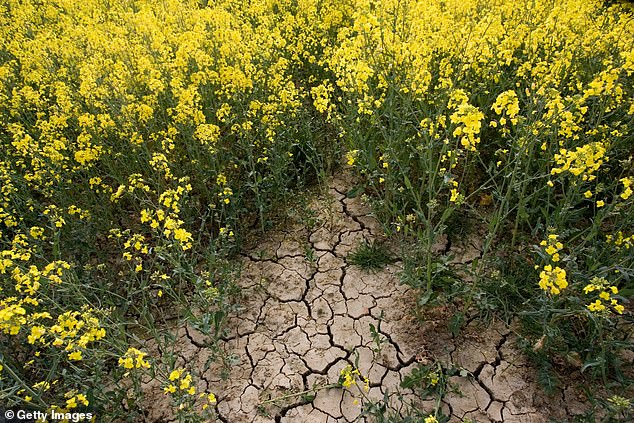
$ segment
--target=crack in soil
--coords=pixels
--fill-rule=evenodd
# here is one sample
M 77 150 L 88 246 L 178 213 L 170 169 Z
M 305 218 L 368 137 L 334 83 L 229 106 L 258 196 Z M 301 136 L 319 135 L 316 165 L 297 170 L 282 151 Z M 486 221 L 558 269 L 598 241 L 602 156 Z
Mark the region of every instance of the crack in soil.
M 467 370 L 469 377 L 451 376 L 451 382 L 459 392 L 451 392 L 442 399 L 443 408 L 453 421 L 462 421 L 468 417 L 479 422 L 546 422 L 547 417 L 558 416 L 554 409 L 543 405 L 549 401 L 530 378 L 530 367 L 511 344 L 512 332 L 501 322 L 482 328 L 474 318 L 467 320 L 465 333 L 454 337 L 446 328 L 446 315 L 433 322 L 420 322 L 411 317 L 417 293 L 398 282 L 399 265 L 390 265 L 374 273 L 365 272 L 348 263 L 346 257 L 362 243 L 381 236 L 379 224 L 359 197 L 349 198 L 350 177 L 344 174 L 333 178 L 328 185 L 328 194 L 314 200 L 311 206 L 319 224 L 309 229 L 296 225 L 266 234 L 262 243 L 240 254 L 243 270 L 237 283 L 242 289 L 242 315 L 231 316 L 227 333 L 222 336 L 217 349 L 239 359 L 231 366 L 229 377 L 222 380 L 223 363 L 214 362 L 200 375 L 210 390 L 218 394 L 215 408 L 222 423 L 309 422 L 351 422 L 363 419 L 361 407 L 352 403 L 351 390 L 332 388 L 319 390 L 309 397 L 301 394 L 314 388 L 315 383 L 336 383 L 342 368 L 356 361 L 361 372 L 369 378 L 370 393 L 378 400 L 386 393 L 401 393 L 390 398 L 396 402 L 400 398 L 430 412 L 433 403 L 419 399 L 412 391 L 398 387 L 418 362 L 435 360 Z M 179 365 L 191 368 L 193 363 L 203 363 L 213 352 L 195 338 L 194 328 L 185 327 L 178 346 Z M 438 254 L 453 254 L 457 263 L 470 263 L 482 254 L 473 240 L 447 241 Z M 153 403 L 146 421 L 155 422 L 168 420 L 169 401 L 158 384 L 149 384 L 147 399 Z M 371 323 L 382 340 L 379 349 L 370 330 Z M 401 403 L 392 405 L 403 412 L 407 407 Z M 316 253 L 310 260 L 304 250 Z M 262 403 L 273 398 L 280 401 Z

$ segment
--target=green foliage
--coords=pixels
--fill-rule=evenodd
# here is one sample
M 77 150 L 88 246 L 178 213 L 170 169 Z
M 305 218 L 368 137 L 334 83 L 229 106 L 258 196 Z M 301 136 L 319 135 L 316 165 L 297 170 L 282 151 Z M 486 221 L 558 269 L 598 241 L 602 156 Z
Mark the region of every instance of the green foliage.
M 253 232 L 267 229 L 290 198 L 335 170 L 344 151 L 375 211 L 389 235 L 407 242 L 402 281 L 419 290 L 418 306 L 439 302 L 460 305 L 450 326 L 457 333 L 468 315 L 522 317 L 529 355 L 539 364 L 539 379 L 549 391 L 557 387 L 558 362 L 567 362 L 602 383 L 626 383 L 618 352 L 632 345 L 623 327 L 631 322 L 631 299 L 634 292 L 634 64 L 631 2 L 568 0 L 556 2 L 408 1 L 202 2 L 111 2 L 103 0 L 47 3 L 9 0 L 0 13 L 0 204 L 0 390 L 7 405 L 30 404 L 43 410 L 88 402 L 105 418 L 134 420 L 143 413 L 123 415 L 120 405 L 136 411 L 142 402 L 141 380 L 155 379 L 168 391 L 180 421 L 200 421 L 192 393 L 170 392 L 172 383 L 186 374 L 196 379 L 198 369 L 178 369 L 168 320 L 200 330 L 206 345 L 229 367 L 236 357 L 225 357 L 217 346 L 236 301 L 234 255 Z M 384 244 L 362 243 L 346 260 L 365 269 L 378 269 L 394 261 Z M 475 234 L 482 240 L 478 257 L 463 266 L 455 264 L 452 249 L 435 248 L 445 236 L 452 242 Z M 443 379 L 452 369 L 423 368 L 405 383 L 425 394 L 447 392 Z M 148 358 L 149 367 L 129 363 L 148 337 L 164 355 Z M 631 418 L 631 406 L 617 399 L 606 404 L 611 419 Z M 375 404 L 369 410 L 389 421 L 398 421 L 386 404 Z M 310 229 L 319 223 L 309 214 L 302 222 Z M 305 259 L 314 263 L 315 252 L 305 245 Z M 430 387 L 427 378 L 434 370 L 440 379 Z M 75 325 L 90 332 L 83 340 Z
M 366 242 L 359 245 L 355 251 L 348 255 L 347 260 L 351 264 L 356 265 L 366 270 L 380 269 L 394 261 L 394 259 L 383 243 L 376 241 Z

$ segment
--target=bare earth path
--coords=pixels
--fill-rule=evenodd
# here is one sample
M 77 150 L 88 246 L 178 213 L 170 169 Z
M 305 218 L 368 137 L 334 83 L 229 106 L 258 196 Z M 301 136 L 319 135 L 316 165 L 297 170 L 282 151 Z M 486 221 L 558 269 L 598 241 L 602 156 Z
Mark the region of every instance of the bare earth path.
M 370 380 L 369 397 L 377 401 L 386 393 L 402 392 L 406 401 L 393 397 L 392 405 L 405 411 L 404 402 L 415 401 L 426 410 L 433 410 L 433 401 L 421 402 L 410 391 L 399 388 L 400 381 L 420 363 L 435 360 L 466 370 L 466 377 L 454 376 L 449 380 L 460 392 L 451 393 L 443 400 L 442 409 L 456 421 L 543 423 L 550 417 L 565 418 L 576 412 L 578 393 L 571 389 L 563 390 L 554 397 L 546 397 L 533 381 L 534 370 L 529 368 L 524 357 L 513 347 L 513 332 L 502 323 L 483 328 L 472 322 L 460 337 L 454 339 L 446 330 L 446 316 L 430 316 L 422 323 L 412 318 L 416 294 L 398 281 L 399 262 L 377 272 L 369 273 L 347 262 L 346 257 L 363 242 L 381 238 L 381 229 L 359 198 L 348 198 L 346 194 L 350 188 L 341 176 L 329 183 L 327 193 L 313 201 L 311 207 L 315 225 L 296 224 L 267 234 L 264 240 L 243 255 L 243 269 L 239 283 L 243 292 L 242 311 L 229 321 L 230 334 L 221 342 L 222 349 L 235 359 L 228 376 L 223 380 L 220 365 L 213 365 L 203 373 L 203 388 L 218 394 L 217 410 L 221 421 L 230 423 L 257 422 L 340 422 L 365 421 L 361 414 L 361 396 L 357 387 L 320 389 L 312 396 L 293 394 L 338 381 L 341 369 L 358 361 L 359 371 Z M 210 354 L 197 340 L 197 334 L 190 327 L 178 330 L 181 364 L 202 371 Z M 167 401 L 159 386 L 153 386 L 148 397 L 157 404 L 147 421 L 169 421 L 171 417 L 161 403 Z M 454 245 L 451 250 L 467 261 L 477 257 L 477 245 Z M 380 351 L 370 328 L 380 325 Z

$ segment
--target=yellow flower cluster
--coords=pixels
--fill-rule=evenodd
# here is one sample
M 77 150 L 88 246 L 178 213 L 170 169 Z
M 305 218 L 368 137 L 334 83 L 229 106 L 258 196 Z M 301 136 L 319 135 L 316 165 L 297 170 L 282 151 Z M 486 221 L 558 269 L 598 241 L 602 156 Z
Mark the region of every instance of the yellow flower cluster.
M 346 158 L 348 166 L 354 166 L 359 154 L 359 150 L 351 150 L 346 153 Z
M 547 240 L 543 240 L 540 244 L 542 247 L 546 247 L 545 251 L 550 257 L 553 262 L 556 262 L 560 261 L 560 257 L 559 252 L 563 249 L 563 245 L 558 239 L 558 235 L 554 234 L 550 234 Z
M 597 177 L 594 174 L 608 158 L 605 156 L 606 150 L 605 144 L 600 142 L 587 144 L 582 147 L 577 147 L 573 152 L 566 149 L 561 149 L 559 153 L 554 155 L 554 160 L 558 166 L 551 169 L 551 174 L 555 175 L 568 172 L 575 176 L 581 176 L 584 181 L 592 181 Z
M 517 124 L 517 116 L 520 110 L 519 105 L 519 100 L 515 91 L 511 90 L 500 93 L 491 108 L 496 114 L 501 115 L 505 114 L 511 121 L 512 124 Z M 506 119 L 504 116 L 500 118 L 500 124 L 505 125 Z
M 55 261 L 48 264 L 41 270 L 35 265 L 30 265 L 27 270 L 18 265 L 17 261 L 28 261 L 32 255 L 23 248 L 27 245 L 21 237 L 16 237 L 13 249 L 2 251 L 0 263 L 0 274 L 6 273 L 8 269 L 12 267 L 11 276 L 15 283 L 13 287 L 16 294 L 23 295 L 22 299 L 15 296 L 6 297 L 0 300 L 0 332 L 11 335 L 18 335 L 23 325 L 31 326 L 31 333 L 28 338 L 28 342 L 33 344 L 47 332 L 41 320 L 52 318 L 49 312 L 39 312 L 34 309 L 40 305 L 41 300 L 37 298 L 43 283 L 48 287 L 61 284 L 64 270 L 70 269 L 71 265 L 64 261 Z
M 210 153 L 215 153 L 216 145 L 220 137 L 220 127 L 214 124 L 200 124 L 196 129 L 195 133 L 195 137 L 201 144 L 207 148 Z M 224 118 L 225 112 L 220 115 Z M 219 112 L 223 109 L 219 109 L 218 112 Z
M 231 200 L 232 199 L 230 199 L 233 194 L 233 193 L 232 189 L 228 187 L 224 187 L 220 193 L 218 193 L 218 196 L 224 204 L 230 204 Z
M 26 315 L 27 313 L 24 307 L 30 301 L 22 300 L 18 300 L 12 297 L 3 299 L 0 303 L 0 329 L 3 333 L 11 335 L 16 335 L 19 333 L 21 326 L 27 323 Z
M 565 270 L 557 266 L 553 266 L 552 264 L 546 264 L 540 274 L 539 288 L 547 292 L 556 295 L 560 294 L 562 290 L 568 287 L 567 275 Z M 559 252 L 563 249 L 563 244 L 558 240 L 559 236 L 556 234 L 550 234 L 547 239 L 540 242 L 540 246 L 545 247 L 545 251 L 548 255 L 552 263 L 556 263 L 561 260 Z
M 171 372 L 168 377 L 169 382 L 163 389 L 165 394 L 168 395 L 177 394 L 173 396 L 178 400 L 182 399 L 184 394 L 190 398 L 196 395 L 196 387 L 192 385 L 192 375 L 183 368 L 179 368 L 172 371 Z M 206 392 L 202 392 L 198 394 L 198 399 L 203 399 L 206 401 L 201 405 L 202 410 L 205 410 L 217 402 L 215 394 Z M 180 406 L 184 406 L 182 402 Z
M 165 180 L 169 181 L 173 178 L 173 174 L 170 168 L 169 163 L 167 156 L 163 153 L 152 153 L 152 157 L 149 161 L 150 167 L 160 174 L 162 174 Z
M 119 358 L 118 362 L 120 367 L 121 366 L 127 369 L 140 368 L 144 368 L 148 369 L 152 367 L 149 362 L 145 359 L 146 353 L 132 347 L 130 347 L 126 352 L 124 356 Z
M 622 314 L 624 310 L 624 306 L 618 303 L 616 299 L 612 298 L 612 295 L 618 294 L 618 287 L 609 284 L 608 281 L 603 278 L 594 277 L 589 284 L 584 287 L 584 293 L 587 295 L 593 292 L 598 292 L 598 298 L 594 301 L 587 305 L 588 310 L 599 313 L 606 311 L 607 307 L 611 306 L 614 311 L 619 314 Z
M 180 391 L 184 391 L 190 395 L 196 395 L 196 388 L 193 386 L 191 386 L 192 378 L 191 374 L 187 372 L 183 369 L 179 368 L 171 372 L 169 376 L 169 381 L 175 383 L 169 383 L 164 389 L 165 394 L 171 394 L 177 392 L 177 386 Z
M 285 163 L 304 164 L 293 152 L 319 150 L 301 145 L 307 117 L 349 141 L 348 166 L 364 167 L 361 153 L 381 158 L 370 163 L 380 171 L 367 175 L 380 183 L 400 181 L 400 173 L 412 168 L 411 178 L 436 171 L 450 203 L 459 204 L 480 188 L 452 173 L 470 176 L 483 168 L 500 169 L 521 160 L 514 147 L 528 145 L 539 138 L 544 157 L 530 163 L 550 169 L 552 177 L 573 175 L 587 182 L 595 180 L 611 155 L 615 169 L 620 166 L 619 151 L 631 133 L 634 27 L 625 5 L 603 6 L 603 0 L 521 0 L 514 2 L 470 0 L 389 0 L 211 1 L 184 0 L 115 2 L 105 0 L 63 1 L 6 0 L 0 8 L 0 123 L 0 331 L 8 343 L 22 341 L 25 357 L 35 348 L 50 347 L 73 360 L 82 360 L 90 345 L 106 335 L 96 311 L 77 304 L 52 304 L 77 288 L 77 277 L 87 276 L 81 283 L 101 280 L 88 273 L 110 261 L 129 266 L 129 275 L 117 268 L 106 285 L 124 276 L 130 284 L 146 284 L 148 277 L 169 292 L 164 278 L 181 279 L 171 266 L 192 267 L 164 258 L 171 253 L 196 262 L 193 226 L 219 230 L 218 243 L 227 242 L 239 229 L 237 207 L 259 202 L 241 200 L 252 191 L 265 198 L 285 184 Z M 550 236 L 542 245 L 552 261 L 541 272 L 540 288 L 556 295 L 567 286 L 565 271 L 556 267 L 563 245 Z M 623 201 L 632 198 L 634 178 L 625 177 L 617 188 L 584 186 L 580 191 L 588 199 L 610 192 Z M 510 134 L 509 120 L 518 139 L 501 141 L 481 130 L 486 112 Z M 165 390 L 186 395 L 195 390 L 190 375 L 179 370 Z M 144 352 L 131 348 L 118 361 L 124 369 L 147 368 Z M 467 164 L 468 152 L 480 151 L 478 159 L 486 160 L 496 148 L 500 153 L 493 163 Z M 399 217 L 398 225 L 414 225 L 422 214 L 404 202 L 413 219 Z M 629 248 L 633 241 L 619 232 L 611 240 L 617 248 Z M 425 155 L 436 156 L 437 166 L 409 166 Z M 342 377 L 342 383 L 354 384 L 359 372 L 351 367 Z M 84 403 L 80 393 L 65 398 L 68 408 Z M 97 254 L 72 244 L 77 237 L 94 246 Z M 355 145 L 365 134 L 373 136 L 371 145 Z M 559 189 L 548 194 L 567 192 L 566 181 L 556 180 Z M 208 296 L 221 297 L 223 291 L 209 285 Z M 416 201 L 432 205 L 435 199 L 424 194 Z M 100 242 L 108 232 L 120 241 Z M 93 264 L 93 257 L 105 257 L 103 263 Z M 602 214 L 619 213 L 613 206 Z
M 369 379 L 362 376 L 359 370 L 355 368 L 351 365 L 348 365 L 340 371 L 339 382 L 343 387 L 348 388 L 357 383 L 357 378 L 363 380 L 364 384 L 364 390 L 367 391 L 369 390 Z
M 227 236 L 230 238 L 234 236 L 234 232 L 228 228 L 226 227 L 221 227 L 219 230 L 219 235 L 222 236 Z
M 619 251 L 623 247 L 629 250 L 634 246 L 634 235 L 627 237 L 624 236 L 622 231 L 617 231 L 616 236 L 610 234 L 606 235 L 606 242 L 614 244 Z
M 64 216 L 67 213 L 66 217 L 77 215 L 81 219 L 85 219 L 89 217 L 90 213 L 79 208 L 75 206 L 70 206 L 67 211 L 64 210 L 53 204 L 47 206 L 42 213 L 43 215 L 48 217 L 50 222 L 52 226 L 56 229 L 62 228 L 67 223 Z
M 350 364 L 340 371 L 340 382 L 342 386 L 347 388 L 355 384 L 356 384 L 356 377 L 361 375 L 358 369 L 354 369 Z
M 625 177 L 627 178 L 623 178 L 619 181 L 623 184 L 623 191 L 620 195 L 620 197 L 624 200 L 625 200 L 629 199 L 633 192 L 632 187 L 631 189 L 633 182 L 634 184 L 634 178 L 632 177 Z
M 178 186 L 174 189 L 168 189 L 161 193 L 158 199 L 159 207 L 154 211 L 150 209 L 141 209 L 140 218 L 141 223 L 149 223 L 151 229 L 161 234 L 168 239 L 175 239 L 182 250 L 189 250 L 192 246 L 192 234 L 182 227 L 184 223 L 179 216 L 184 195 L 192 190 L 192 186 L 188 183 L 186 178 L 180 178 Z M 133 244 L 136 250 L 141 252 L 147 254 L 147 247 L 138 241 Z M 130 260 L 131 256 L 125 258 Z M 126 242 L 125 247 L 129 247 Z
M 566 278 L 566 271 L 557 266 L 553 268 L 551 264 L 544 266 L 543 270 L 540 273 L 540 278 L 539 285 L 541 289 L 552 294 L 557 295 L 561 293 L 561 290 L 565 289 L 568 285 Z
M 202 398 L 206 397 L 206 403 L 202 405 L 202 409 L 204 410 L 208 408 L 211 405 L 215 404 L 217 401 L 215 394 L 211 393 L 201 393 L 198 397 Z
M 65 345 L 65 350 L 69 352 L 69 359 L 78 361 L 82 359 L 82 351 L 86 348 L 89 343 L 97 341 L 105 337 L 106 333 L 105 329 L 101 327 L 99 320 L 94 314 L 94 310 L 87 308 L 81 312 L 75 311 L 68 311 L 59 316 L 56 323 L 50 327 L 50 332 L 54 339 L 52 345 L 58 347 Z
M 72 391 L 65 394 L 66 398 L 67 398 L 66 403 L 66 409 L 70 410 L 78 407 L 79 404 L 83 404 L 84 406 L 88 406 L 89 402 L 84 394 L 80 393 L 76 394 Z
M 623 89 L 617 82 L 620 73 L 620 69 L 611 67 L 611 66 L 601 72 L 589 83 L 587 88 L 584 90 L 583 97 L 584 100 L 590 97 L 599 96 L 606 93 L 614 97 L 616 103 L 622 103 Z M 625 70 L 627 64 L 624 67 Z
M 451 94 L 450 107 L 456 111 L 450 115 L 450 120 L 453 124 L 457 125 L 453 132 L 453 137 L 459 137 L 461 145 L 466 149 L 472 151 L 476 151 L 476 147 L 480 140 L 478 136 L 481 130 L 484 114 L 476 107 L 468 103 L 468 99 L 463 90 L 458 90 Z
M 464 195 L 459 192 L 458 187 L 458 182 L 452 179 L 453 180 L 448 181 L 449 186 L 451 186 L 449 202 L 454 203 L 459 206 L 463 201 L 464 199 Z
M 334 87 L 329 80 L 326 80 L 319 85 L 315 87 L 311 88 L 311 94 L 313 98 L 313 104 L 315 108 L 318 112 L 327 114 L 327 119 L 330 120 L 333 112 L 334 112 L 335 106 L 331 101 L 331 96 L 334 91 Z
M 127 193 L 133 193 L 138 190 L 148 193 L 152 192 L 152 191 L 149 185 L 147 185 L 143 175 L 136 173 L 129 175 L 127 184 L 122 184 L 111 194 L 110 199 L 114 203 L 118 202 L 123 195 Z

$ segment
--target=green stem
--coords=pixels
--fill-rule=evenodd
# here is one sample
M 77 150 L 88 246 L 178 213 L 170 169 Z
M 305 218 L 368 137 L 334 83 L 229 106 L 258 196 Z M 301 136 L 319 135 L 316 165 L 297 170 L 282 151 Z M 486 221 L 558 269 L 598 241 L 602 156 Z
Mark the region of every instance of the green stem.
M 39 394 L 32 390 L 32 388 L 21 379 L 13 370 L 9 365 L 5 365 L 3 370 L 4 370 L 17 382 L 36 399 L 39 404 L 46 410 L 47 406 L 41 399 Z
M 259 405 L 262 405 L 275 402 L 286 399 L 291 398 L 302 396 L 311 393 L 315 393 L 321 390 L 328 388 L 333 388 L 341 386 L 337 383 L 328 384 L 320 386 L 307 390 L 291 394 L 284 395 L 260 402 Z

